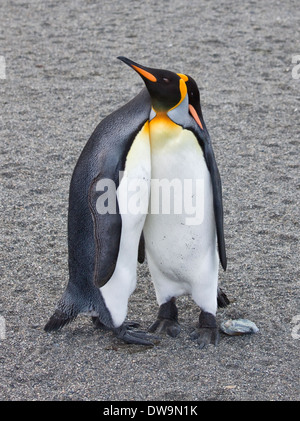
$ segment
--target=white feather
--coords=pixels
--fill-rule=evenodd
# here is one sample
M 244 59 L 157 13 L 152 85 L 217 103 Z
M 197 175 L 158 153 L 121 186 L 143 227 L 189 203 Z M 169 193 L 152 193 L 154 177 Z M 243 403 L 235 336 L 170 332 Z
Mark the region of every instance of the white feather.
M 115 327 L 119 326 L 124 322 L 127 312 L 128 299 L 134 290 L 136 285 L 136 274 L 138 247 L 141 234 L 147 213 L 142 211 L 147 208 L 149 199 L 151 166 L 150 159 L 150 149 L 148 124 L 147 122 L 134 141 L 128 154 L 125 166 L 125 171 L 117 191 L 118 200 L 122 222 L 122 228 L 119 253 L 115 270 L 110 280 L 100 289 L 107 307 L 110 312 Z M 142 180 L 140 187 L 139 196 L 143 205 L 140 213 L 133 214 L 127 209 L 130 202 L 135 200 L 136 191 L 132 190 L 132 186 L 138 180 Z

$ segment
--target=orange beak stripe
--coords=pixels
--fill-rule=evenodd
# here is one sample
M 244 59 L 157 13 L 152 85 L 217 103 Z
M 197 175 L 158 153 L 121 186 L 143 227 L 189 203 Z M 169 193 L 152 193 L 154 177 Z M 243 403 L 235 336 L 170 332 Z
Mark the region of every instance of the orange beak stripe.
M 200 127 L 203 131 L 203 127 L 196 111 L 194 107 L 190 104 L 189 105 L 189 110 L 192 116 L 196 122 Z
M 137 71 L 137 72 L 150 81 L 155 82 L 157 81 L 156 77 L 150 73 L 134 65 L 131 66 Z

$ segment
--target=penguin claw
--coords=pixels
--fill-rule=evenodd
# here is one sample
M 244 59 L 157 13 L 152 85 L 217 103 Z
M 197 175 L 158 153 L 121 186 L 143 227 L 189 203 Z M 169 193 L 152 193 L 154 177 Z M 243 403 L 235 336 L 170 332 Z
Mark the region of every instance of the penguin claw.
M 130 344 L 134 344 L 148 346 L 154 346 L 160 338 L 153 336 L 148 335 L 147 332 L 139 331 L 133 331 L 130 327 L 129 328 L 127 323 L 123 323 L 119 328 L 114 329 L 114 332 L 117 338 L 120 339 L 126 343 Z

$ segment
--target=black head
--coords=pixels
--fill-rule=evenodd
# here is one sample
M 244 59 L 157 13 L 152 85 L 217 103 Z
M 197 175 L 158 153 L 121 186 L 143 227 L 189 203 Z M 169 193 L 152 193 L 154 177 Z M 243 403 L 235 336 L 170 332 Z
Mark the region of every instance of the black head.
M 170 71 L 150 68 L 140 65 L 124 57 L 117 57 L 132 68 L 142 77 L 151 97 L 153 108 L 157 111 L 168 111 L 177 106 L 183 100 L 187 93 L 186 85 L 183 79 L 177 74 Z

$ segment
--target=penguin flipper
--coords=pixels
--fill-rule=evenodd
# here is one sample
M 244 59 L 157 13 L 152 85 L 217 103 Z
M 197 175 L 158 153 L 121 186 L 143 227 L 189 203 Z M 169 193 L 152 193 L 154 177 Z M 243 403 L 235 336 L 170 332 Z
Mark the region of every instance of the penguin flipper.
M 227 266 L 227 261 L 224 236 L 223 219 L 222 189 L 221 180 L 209 134 L 204 121 L 200 101 L 200 93 L 195 80 L 189 76 L 187 76 L 187 84 L 189 100 L 189 113 L 187 117 L 185 117 L 183 124 L 184 128 L 191 130 L 195 135 L 202 150 L 207 167 L 210 173 L 213 192 L 213 203 L 215 218 L 217 235 L 219 256 L 221 264 L 225 271 Z
M 227 262 L 225 242 L 224 233 L 223 210 L 222 191 L 222 187 L 220 175 L 215 158 L 209 134 L 203 121 L 203 129 L 201 129 L 194 119 L 190 118 L 185 124 L 184 127 L 190 129 L 194 133 L 203 152 L 204 158 L 211 177 L 212 188 L 213 192 L 213 204 L 215 217 L 217 236 L 219 257 L 223 269 L 226 270 L 227 266 Z
M 89 204 L 94 226 L 94 243 L 95 247 L 94 276 L 93 283 L 99 288 L 105 285 L 111 277 L 115 269 L 119 251 L 122 227 L 122 219 L 116 204 L 116 212 L 103 214 L 99 213 L 97 209 L 97 201 L 99 197 L 99 193 L 96 186 L 98 180 L 101 180 L 101 175 L 93 181 L 89 190 Z M 113 180 L 116 186 L 118 186 L 118 180 Z
M 97 288 L 101 288 L 109 281 L 116 267 L 119 251 L 122 228 L 122 219 L 119 210 L 116 192 L 119 186 L 120 180 L 120 176 L 125 168 L 127 155 L 136 137 L 148 119 L 151 109 L 151 103 L 148 91 L 144 88 L 134 99 L 102 121 L 92 136 L 91 143 L 98 145 L 97 150 L 97 164 L 100 171 L 92 181 L 88 192 L 89 206 L 93 221 L 94 229 L 95 258 L 94 269 L 94 284 Z M 115 188 L 115 208 L 113 212 L 101 213 L 97 205 L 99 197 L 99 190 L 98 183 L 104 180 L 111 182 L 110 186 Z M 141 236 L 138 260 L 142 262 L 144 258 L 143 236 Z
M 224 231 L 223 212 L 222 189 L 221 180 L 211 143 L 209 138 L 209 141 L 204 143 L 204 155 L 211 178 L 213 193 L 214 210 L 215 216 L 217 234 L 219 255 L 221 264 L 225 271 L 227 267 L 227 261 L 225 244 Z
M 70 266 L 74 273 L 71 277 L 78 285 L 88 273 L 88 279 L 98 288 L 103 287 L 111 277 L 116 266 L 119 250 L 122 227 L 122 220 L 119 210 L 116 194 L 120 181 L 120 174 L 124 171 L 127 155 L 136 136 L 149 118 L 151 103 L 148 92 L 145 87 L 138 95 L 125 105 L 108 116 L 97 126 L 83 150 L 79 158 L 73 174 L 70 190 L 69 219 L 69 246 Z M 107 191 L 112 207 L 105 210 L 105 203 L 100 201 L 101 192 Z M 102 211 L 99 212 L 99 203 L 102 204 Z M 77 271 L 78 266 L 82 267 Z

